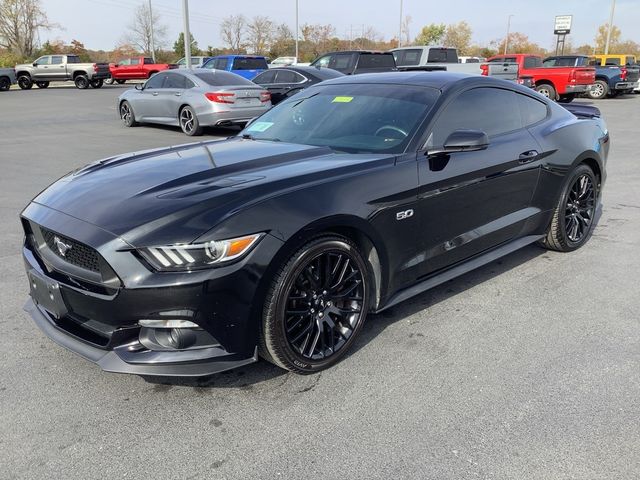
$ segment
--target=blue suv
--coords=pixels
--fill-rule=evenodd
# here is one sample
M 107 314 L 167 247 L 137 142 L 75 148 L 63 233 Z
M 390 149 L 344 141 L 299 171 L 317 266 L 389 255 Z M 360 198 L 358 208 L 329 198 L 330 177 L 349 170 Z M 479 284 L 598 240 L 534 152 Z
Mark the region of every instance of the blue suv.
M 261 56 L 235 55 L 223 55 L 213 57 L 203 64 L 201 68 L 223 70 L 232 72 L 250 80 L 260 73 L 268 69 L 267 61 L 265 57 Z

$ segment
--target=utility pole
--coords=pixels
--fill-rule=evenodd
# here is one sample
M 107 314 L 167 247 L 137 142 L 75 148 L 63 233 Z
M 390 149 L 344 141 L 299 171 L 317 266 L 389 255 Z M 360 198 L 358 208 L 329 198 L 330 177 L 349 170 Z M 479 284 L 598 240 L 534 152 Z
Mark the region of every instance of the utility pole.
M 154 31 L 154 23 L 153 18 L 152 5 L 151 0 L 148 0 L 149 12 L 150 31 L 151 49 L 151 55 L 154 63 L 156 62 L 155 53 Z
M 615 8 L 615 0 L 612 0 L 608 29 L 606 40 L 605 49 L 604 53 L 606 56 L 609 52 L 610 42 L 611 38 L 611 34 L 613 27 L 613 23 Z
M 295 11 L 295 28 L 296 32 L 295 37 L 295 51 L 296 63 L 298 63 L 299 57 L 299 0 L 295 0 L 296 4 Z
M 191 53 L 191 38 L 189 26 L 188 0 L 183 0 L 183 28 L 184 42 L 186 65 L 187 70 L 192 68 Z
M 503 55 L 506 55 L 507 53 L 509 42 L 510 31 L 510 27 L 511 17 L 515 16 L 512 14 L 511 13 L 508 17 L 507 30 L 504 49 Z
M 402 47 L 403 21 L 403 0 L 400 0 L 400 13 L 399 32 L 398 43 L 398 47 Z

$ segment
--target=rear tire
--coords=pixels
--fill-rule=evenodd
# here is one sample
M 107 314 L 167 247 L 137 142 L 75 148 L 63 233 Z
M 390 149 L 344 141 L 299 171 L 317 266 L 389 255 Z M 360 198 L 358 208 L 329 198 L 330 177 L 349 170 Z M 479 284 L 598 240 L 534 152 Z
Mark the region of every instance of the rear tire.
M 562 252 L 568 252 L 578 249 L 588 241 L 595 225 L 594 220 L 597 206 L 598 190 L 598 182 L 593 170 L 585 164 L 581 164 L 573 170 L 568 177 L 553 214 L 552 220 L 545 237 L 539 242 L 545 248 Z
M 557 99 L 557 93 L 554 87 L 550 84 L 540 84 L 535 87 L 535 90 L 542 95 L 554 101 Z
M 22 90 L 28 90 L 32 88 L 33 86 L 33 82 L 30 76 L 28 75 L 22 75 L 18 77 L 17 82 L 19 86 Z
M 198 119 L 194 110 L 192 107 L 187 105 L 182 108 L 179 113 L 179 123 L 182 130 L 186 135 L 191 136 L 197 136 L 202 135 L 203 129 L 200 125 Z
M 291 256 L 275 275 L 264 301 L 259 350 L 262 357 L 281 368 L 300 374 L 311 374 L 335 365 L 349 349 L 362 329 L 368 310 L 369 289 L 368 270 L 364 257 L 355 244 L 342 236 L 327 234 L 311 240 Z
M 89 87 L 90 83 L 88 77 L 85 75 L 79 75 L 75 77 L 74 82 L 76 88 L 81 89 L 86 89 Z
M 119 111 L 120 117 L 123 123 L 127 127 L 134 127 L 138 125 L 138 123 L 135 119 L 134 111 L 130 103 L 125 100 L 120 105 Z
M 113 85 L 115 82 L 116 81 L 112 78 L 110 77 L 104 80 L 105 85 L 106 84 L 109 85 Z
M 599 100 L 604 98 L 608 95 L 609 91 L 609 87 L 607 83 L 603 80 L 596 80 L 587 94 L 590 99 Z
M 39 81 L 35 82 L 36 86 L 41 89 L 45 89 L 49 86 L 50 82 L 48 81 Z
M 104 83 L 104 80 L 102 79 L 91 80 L 90 84 L 92 88 L 98 89 L 102 87 Z
M 115 81 L 117 82 L 116 83 L 120 85 L 124 84 L 127 81 L 124 79 L 119 79 Z
M 9 78 L 7 77 L 0 77 L 0 91 L 7 91 L 9 90 L 11 86 L 11 82 Z

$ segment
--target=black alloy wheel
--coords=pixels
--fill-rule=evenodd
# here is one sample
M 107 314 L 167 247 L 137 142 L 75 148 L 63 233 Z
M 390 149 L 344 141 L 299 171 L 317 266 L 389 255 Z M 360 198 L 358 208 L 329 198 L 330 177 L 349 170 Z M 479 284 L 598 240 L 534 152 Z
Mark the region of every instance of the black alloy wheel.
M 24 90 L 28 90 L 32 88 L 33 86 L 33 82 L 30 76 L 26 75 L 22 75 L 18 77 L 17 82 L 20 88 Z
M 541 242 L 544 247 L 563 252 L 575 250 L 585 244 L 593 230 L 598 196 L 598 181 L 591 168 L 584 164 L 580 164 L 570 175 L 568 181 L 556 208 L 546 236 Z
M 313 373 L 332 366 L 343 356 L 358 334 L 366 318 L 369 294 L 367 265 L 356 245 L 346 238 L 330 235 L 314 239 L 296 252 L 276 276 L 264 307 L 261 353 L 266 359 L 283 368 L 299 373 Z
M 76 88 L 81 89 L 86 89 L 89 87 L 90 83 L 88 77 L 85 75 L 79 75 L 75 77 L 74 82 Z
M 11 86 L 11 82 L 9 78 L 5 77 L 0 77 L 0 91 L 7 91 L 9 90 Z
M 50 82 L 48 81 L 39 81 L 35 82 L 38 88 L 43 89 L 47 88 L 49 86 Z
M 95 79 L 90 82 L 91 87 L 97 89 L 102 87 L 104 83 L 104 80 L 102 79 Z

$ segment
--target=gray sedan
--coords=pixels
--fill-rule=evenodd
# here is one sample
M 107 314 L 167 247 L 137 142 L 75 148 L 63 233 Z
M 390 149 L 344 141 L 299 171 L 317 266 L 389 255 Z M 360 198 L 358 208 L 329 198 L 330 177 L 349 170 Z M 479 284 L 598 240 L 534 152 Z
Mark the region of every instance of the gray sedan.
M 172 70 L 156 73 L 145 83 L 123 93 L 118 99 L 118 112 L 125 126 L 131 127 L 141 123 L 153 123 L 180 126 L 184 133 L 191 136 L 200 135 L 204 126 L 228 126 L 236 124 L 243 124 L 271 108 L 270 93 L 261 87 L 238 75 L 226 71 L 216 70 L 195 69 L 193 70 Z

